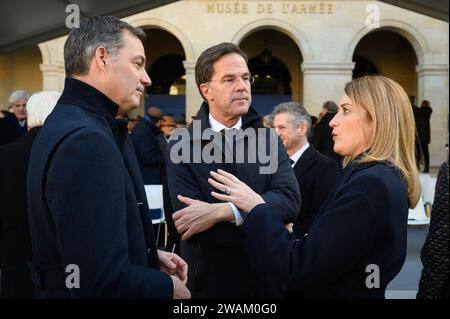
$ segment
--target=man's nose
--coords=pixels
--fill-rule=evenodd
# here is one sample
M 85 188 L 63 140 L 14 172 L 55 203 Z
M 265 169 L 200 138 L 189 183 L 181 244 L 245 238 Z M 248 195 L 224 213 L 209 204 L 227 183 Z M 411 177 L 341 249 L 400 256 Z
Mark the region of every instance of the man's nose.
M 236 81 L 236 86 L 236 90 L 241 91 L 247 89 L 247 85 L 245 81 L 242 77 L 238 77 L 235 81 Z
M 141 83 L 145 86 L 149 86 L 153 83 L 152 82 L 149 76 L 145 70 L 144 71 L 143 76 L 141 78 Z

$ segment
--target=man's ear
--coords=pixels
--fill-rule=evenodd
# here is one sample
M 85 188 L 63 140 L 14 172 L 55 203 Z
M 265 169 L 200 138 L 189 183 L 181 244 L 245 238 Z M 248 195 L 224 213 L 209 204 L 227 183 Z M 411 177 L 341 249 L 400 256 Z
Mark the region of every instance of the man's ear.
M 301 136 L 307 136 L 307 128 L 308 128 L 307 124 L 303 123 L 301 125 L 300 123 L 299 129 Z
M 97 67 L 98 69 L 102 70 L 106 70 L 108 54 L 106 47 L 100 46 L 96 49 L 94 57 L 94 63 Z
M 201 91 L 204 98 L 209 101 L 211 97 L 209 90 L 209 85 L 206 83 L 202 83 L 200 86 L 200 91 Z

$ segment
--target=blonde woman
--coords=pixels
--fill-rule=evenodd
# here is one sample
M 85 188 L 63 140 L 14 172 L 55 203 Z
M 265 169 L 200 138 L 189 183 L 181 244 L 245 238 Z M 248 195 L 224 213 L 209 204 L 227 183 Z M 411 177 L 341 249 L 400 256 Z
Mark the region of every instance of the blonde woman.
M 414 118 L 407 94 L 396 82 L 381 76 L 365 76 L 347 84 L 337 113 L 329 124 L 333 129 L 334 151 L 346 157 L 345 166 L 338 190 L 328 198 L 311 227 L 309 233 L 298 239 L 292 238 L 276 212 L 262 198 L 234 176 L 224 171 L 211 172 L 213 179 L 209 179 L 210 184 L 221 192 L 212 192 L 215 198 L 235 204 L 243 213 L 245 219 L 242 228 L 246 235 L 245 247 L 253 268 L 276 276 L 289 286 L 290 297 L 325 298 L 384 298 L 386 286 L 400 271 L 405 261 L 408 207 L 415 207 L 419 197 L 419 185 L 414 156 Z

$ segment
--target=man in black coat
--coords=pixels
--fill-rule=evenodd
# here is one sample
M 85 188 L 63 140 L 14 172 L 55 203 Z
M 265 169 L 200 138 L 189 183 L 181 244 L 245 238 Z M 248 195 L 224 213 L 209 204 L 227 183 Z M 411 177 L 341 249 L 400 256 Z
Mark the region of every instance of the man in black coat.
M 164 154 L 161 149 L 158 137 L 161 134 L 159 126 L 162 115 L 161 110 L 155 107 L 149 107 L 147 111 L 147 115 L 138 122 L 131 133 L 131 137 L 143 178 L 144 184 L 161 184 L 162 182 L 161 170 L 165 165 Z
M 342 163 L 343 157 L 338 154 L 334 152 L 334 142 L 332 138 L 332 129 L 329 124 L 338 111 L 338 107 L 334 101 L 328 101 L 323 104 L 323 108 L 319 120 L 314 128 L 311 140 L 312 143 L 319 152 L 335 160 L 341 170 L 342 168 Z
M 291 160 L 292 166 L 298 182 L 300 191 L 302 198 L 302 203 L 298 217 L 294 224 L 294 231 L 297 238 L 301 238 L 304 234 L 309 232 L 309 228 L 328 196 L 334 192 L 338 184 L 340 176 L 340 170 L 336 162 L 330 158 L 318 152 L 314 147 L 308 143 L 307 137 L 311 128 L 311 120 L 309 115 L 305 109 L 298 103 L 294 102 L 287 102 L 277 105 L 272 113 L 274 120 L 274 127 L 281 139 Z
M 424 168 L 423 173 L 429 173 L 429 154 L 430 132 L 430 118 L 432 113 L 432 109 L 428 100 L 423 100 L 420 107 L 414 107 L 414 112 L 419 140 L 420 149 L 419 152 L 420 157 L 423 157 L 424 163 Z
M 121 115 L 137 107 L 144 90 L 151 82 L 145 70 L 145 54 L 142 41 L 146 33 L 114 17 L 94 17 L 83 21 L 78 28 L 72 30 L 65 44 L 64 53 L 67 78 L 63 94 L 33 144 L 28 173 L 28 194 L 30 231 L 33 253 L 33 258 L 30 266 L 36 290 L 35 297 L 42 298 L 186 298 L 191 295 L 185 286 L 187 270 L 187 264 L 175 254 L 157 251 L 142 178 L 125 123 L 115 121 L 116 115 Z
M 33 297 L 33 287 L 27 263 L 27 259 L 31 256 L 31 246 L 28 223 L 26 193 L 26 182 L 29 159 L 32 143 L 48 115 L 53 109 L 61 94 L 57 92 L 40 92 L 32 95 L 27 103 L 28 123 L 29 132 L 23 137 L 0 148 L 0 166 L 7 169 L 0 170 L 0 215 L 0 267 L 2 271 L 1 280 L 1 298 L 15 298 L 25 299 Z
M 260 117 L 251 107 L 251 85 L 254 79 L 249 72 L 245 53 L 232 43 L 222 43 L 208 49 L 200 55 L 196 65 L 196 79 L 197 85 L 205 101 L 202 105 L 189 130 L 173 131 L 173 140 L 169 143 L 167 167 L 170 193 L 174 209 L 178 211 L 173 216 L 178 231 L 182 234 L 181 255 L 189 263 L 189 275 L 188 286 L 194 298 L 232 298 L 283 297 L 283 288 L 271 276 L 263 276 L 249 262 L 243 246 L 243 232 L 237 227 L 242 221 L 239 211 L 234 205 L 216 200 L 211 195 L 213 188 L 208 182 L 210 171 L 222 169 L 233 173 L 250 186 L 275 208 L 286 224 L 295 221 L 299 209 L 300 199 L 297 183 L 285 151 L 275 132 L 263 127 Z M 265 168 L 261 156 L 249 161 L 249 154 L 255 155 L 256 149 L 264 154 L 271 153 L 269 165 Z M 228 129 L 235 129 L 240 132 L 235 135 Z M 241 132 L 256 133 L 245 137 Z
M 28 132 L 27 123 L 27 113 L 26 104 L 29 97 L 28 93 L 24 90 L 17 90 L 12 92 L 9 98 L 9 111 L 13 114 L 16 121 L 16 129 L 19 133 L 20 136 L 24 136 Z
M 26 194 L 26 178 L 29 156 L 32 143 L 40 128 L 34 128 L 26 135 L 0 148 L 0 185 L 0 234 L 1 298 L 33 298 L 33 287 L 29 271 L 27 265 L 27 259 L 31 254 L 31 245 L 29 237 L 27 209 Z

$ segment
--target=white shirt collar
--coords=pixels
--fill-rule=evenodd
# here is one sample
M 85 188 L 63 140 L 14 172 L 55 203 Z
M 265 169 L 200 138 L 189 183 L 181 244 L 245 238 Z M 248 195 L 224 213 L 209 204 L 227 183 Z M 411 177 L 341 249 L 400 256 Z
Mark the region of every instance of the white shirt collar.
M 209 123 L 212 130 L 216 132 L 220 132 L 223 129 L 230 129 L 221 123 L 216 120 L 210 113 L 209 115 Z M 239 119 L 237 123 L 232 127 L 230 128 L 241 129 L 242 125 L 242 117 L 239 117 Z
M 294 167 L 296 163 L 302 155 L 307 149 L 310 145 L 308 142 L 303 146 L 291 156 L 290 155 L 290 159 L 294 161 L 291 166 Z

